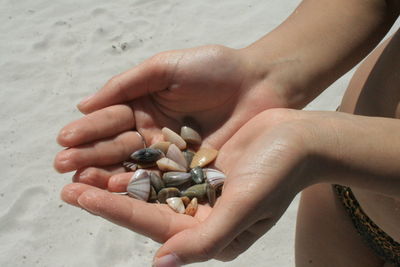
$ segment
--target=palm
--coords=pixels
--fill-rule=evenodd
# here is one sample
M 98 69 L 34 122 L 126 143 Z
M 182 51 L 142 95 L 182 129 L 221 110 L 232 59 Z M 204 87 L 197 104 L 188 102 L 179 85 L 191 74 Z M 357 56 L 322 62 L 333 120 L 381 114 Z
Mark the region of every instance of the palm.
M 168 76 L 168 87 L 162 90 L 155 90 L 152 94 L 143 96 L 130 102 L 130 106 L 135 110 L 136 129 L 147 137 L 158 135 L 156 130 L 166 126 L 176 130 L 184 123 L 185 118 L 189 117 L 197 122 L 201 128 L 203 137 L 207 137 L 205 141 L 218 149 L 243 123 L 262 110 L 277 104 L 273 102 L 276 97 L 271 97 L 271 91 L 266 88 L 260 89 L 260 82 L 256 81 L 247 74 L 246 64 L 236 55 L 234 50 L 222 49 L 218 47 L 206 47 L 201 49 L 191 49 L 170 53 L 162 59 L 168 63 L 168 68 L 173 70 Z M 249 103 L 251 98 L 251 106 Z
M 275 90 L 245 58 L 239 51 L 218 46 L 209 46 L 198 48 L 164 53 L 147 61 L 127 72 L 113 78 L 89 101 L 79 106 L 80 110 L 88 115 L 64 127 L 58 138 L 60 144 L 71 149 L 59 153 L 55 161 L 55 168 L 61 172 L 84 169 L 90 166 L 101 167 L 112 167 L 127 158 L 132 151 L 142 147 L 142 140 L 131 131 L 135 129 L 141 133 L 149 144 L 160 139 L 160 129 L 165 126 L 177 131 L 184 124 L 186 118 L 193 119 L 200 128 L 205 144 L 218 149 L 246 122 L 261 111 L 273 107 L 279 107 L 284 105 Z
M 267 118 L 259 115 L 246 124 L 221 147 L 218 158 L 215 163 L 216 167 L 224 171 L 228 176 L 222 196 L 213 208 L 206 205 L 200 205 L 195 217 L 175 213 L 166 204 L 150 204 L 124 196 L 116 195 L 82 184 L 72 184 L 65 187 L 62 196 L 67 202 L 84 208 L 116 223 L 160 242 L 168 244 L 179 242 L 183 239 L 192 237 L 194 229 L 204 229 L 201 231 L 211 231 L 215 229 L 220 233 L 226 231 L 227 246 L 212 257 L 225 260 L 233 258 L 245 250 L 256 240 L 272 227 L 282 214 L 296 193 L 296 189 L 286 187 L 288 170 L 292 169 L 301 151 L 299 149 L 302 135 L 285 127 L 272 127 L 294 116 L 288 116 L 271 116 Z M 122 179 L 110 179 L 108 184 L 111 191 L 118 191 Z M 117 174 L 112 177 L 127 177 L 122 183 L 125 188 L 131 174 Z M 261 147 L 269 148 L 267 154 Z M 282 140 L 294 140 L 286 143 Z M 207 224 L 214 226 L 210 228 Z M 226 224 L 230 225 L 227 229 Z

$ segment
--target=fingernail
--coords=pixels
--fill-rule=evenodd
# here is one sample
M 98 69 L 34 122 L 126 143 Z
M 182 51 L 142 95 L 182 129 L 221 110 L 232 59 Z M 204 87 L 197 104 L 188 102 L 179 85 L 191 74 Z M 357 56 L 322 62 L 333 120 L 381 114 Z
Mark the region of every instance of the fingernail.
M 77 203 L 84 209 L 89 212 L 95 215 L 99 215 L 99 205 L 96 200 L 100 196 L 98 195 L 102 192 L 94 189 L 91 190 L 89 190 L 80 195 L 77 199 Z M 93 203 L 97 203 L 98 204 L 93 204 Z
M 78 172 L 74 174 L 72 180 L 73 182 L 77 182 L 85 180 L 88 176 L 88 175 L 87 171 L 82 171 L 84 172 Z
M 59 134 L 60 138 L 63 140 L 68 140 L 72 139 L 73 135 L 74 137 L 75 131 L 76 130 L 70 129 L 63 129 Z
M 57 165 L 62 166 L 64 167 L 69 165 L 70 163 L 70 158 L 68 153 L 66 152 L 64 152 L 65 150 L 64 151 L 59 154 L 56 159 L 58 163 Z
M 162 257 L 155 260 L 154 264 L 153 262 L 153 267 L 180 267 L 181 265 L 178 257 L 174 254 L 169 254 L 167 255 Z
M 94 97 L 94 94 L 91 95 L 83 99 L 78 105 L 79 106 L 86 104 L 90 99 Z

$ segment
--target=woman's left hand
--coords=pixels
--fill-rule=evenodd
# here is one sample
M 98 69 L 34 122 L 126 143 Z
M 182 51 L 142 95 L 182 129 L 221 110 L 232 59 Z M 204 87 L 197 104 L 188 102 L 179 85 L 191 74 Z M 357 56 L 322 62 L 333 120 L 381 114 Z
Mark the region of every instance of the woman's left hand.
M 151 204 L 124 196 L 111 193 L 90 185 L 76 183 L 67 185 L 63 190 L 62 197 L 65 201 L 134 231 L 147 236 L 158 242 L 164 243 L 156 255 L 155 266 L 177 266 L 194 262 L 203 261 L 213 258 L 225 261 L 234 259 L 249 247 L 275 224 L 284 212 L 296 194 L 308 185 L 308 165 L 311 140 L 312 134 L 303 119 L 304 111 L 281 109 L 272 109 L 259 114 L 242 127 L 228 142 L 223 145 L 215 162 L 215 166 L 227 175 L 222 194 L 213 208 L 206 205 L 200 205 L 195 217 L 175 213 L 166 204 Z M 131 173 L 115 174 L 108 182 L 108 191 L 119 191 L 126 186 Z

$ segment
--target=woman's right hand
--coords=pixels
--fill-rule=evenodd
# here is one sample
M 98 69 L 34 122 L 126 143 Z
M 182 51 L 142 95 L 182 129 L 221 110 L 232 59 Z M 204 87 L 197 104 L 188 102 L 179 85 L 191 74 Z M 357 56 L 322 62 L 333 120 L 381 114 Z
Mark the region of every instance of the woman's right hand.
M 309 160 L 310 149 L 318 139 L 309 124 L 315 122 L 309 117 L 318 117 L 318 114 L 311 116 L 308 112 L 282 109 L 271 109 L 256 116 L 244 125 L 227 143 L 223 145 L 215 162 L 215 167 L 221 170 L 227 175 L 221 196 L 212 209 L 209 205 L 200 205 L 194 217 L 178 214 L 165 204 L 152 204 L 128 197 L 114 194 L 86 184 L 74 183 L 65 186 L 62 192 L 62 199 L 67 202 L 148 237 L 163 244 L 156 254 L 156 266 L 174 266 L 208 260 L 213 258 L 225 261 L 232 260 L 242 253 L 273 226 L 279 219 L 297 193 L 310 183 Z M 114 174 L 108 183 L 108 191 L 119 192 L 125 189 L 133 173 Z

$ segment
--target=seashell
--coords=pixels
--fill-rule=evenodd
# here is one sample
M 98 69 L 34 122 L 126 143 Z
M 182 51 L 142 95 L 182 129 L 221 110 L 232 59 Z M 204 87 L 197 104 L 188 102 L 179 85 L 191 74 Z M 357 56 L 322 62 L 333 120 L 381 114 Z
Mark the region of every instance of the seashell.
M 135 163 L 127 161 L 124 161 L 122 164 L 122 165 L 126 170 L 130 172 L 131 171 L 136 171 L 137 167 L 137 165 Z
M 202 141 L 202 139 L 199 133 L 193 129 L 187 126 L 182 126 L 181 129 L 180 135 L 184 141 L 185 140 L 188 143 L 198 145 L 200 145 Z
M 198 206 L 198 202 L 196 197 L 191 200 L 191 201 L 187 206 L 185 210 L 185 214 L 194 217 L 197 211 Z
M 161 177 L 155 172 L 150 172 L 150 182 L 151 184 L 154 188 L 156 192 L 158 192 L 162 189 L 165 188 L 165 185 Z
M 170 142 L 174 144 L 180 149 L 185 149 L 187 145 L 185 141 L 176 133 L 170 129 L 166 127 L 162 128 L 162 133 L 163 135 L 165 140 Z
M 182 152 L 183 155 L 187 163 L 186 166 L 190 166 L 190 162 L 191 163 L 193 158 L 195 154 L 194 152 L 189 150 L 186 150 Z
M 191 201 L 189 197 L 185 196 L 184 196 L 182 197 L 181 198 L 182 202 L 183 202 L 185 207 L 187 207 L 187 206 L 190 202 Z
M 225 174 L 218 170 L 209 168 L 204 168 L 203 171 L 206 177 L 206 183 L 207 185 L 206 190 L 207 196 L 210 206 L 213 206 L 215 203 L 217 198 L 220 194 L 222 190 L 222 187 L 224 183 L 226 176 Z
M 146 148 L 136 151 L 130 155 L 130 157 L 134 162 L 135 163 L 144 165 L 153 163 L 160 159 L 160 158 L 164 157 L 164 153 L 161 150 L 149 148 Z
M 190 173 L 180 172 L 167 172 L 163 174 L 163 179 L 164 183 L 168 186 L 175 186 L 180 185 L 190 180 L 191 180 L 192 177 Z
M 150 195 L 148 201 L 151 202 L 156 202 L 158 199 L 157 193 L 153 186 L 150 186 Z
M 181 199 L 182 198 L 177 197 L 174 197 L 166 199 L 167 204 L 175 211 L 178 213 L 183 214 L 185 213 L 185 208 L 183 203 Z
M 226 177 L 226 175 L 220 171 L 215 169 L 209 168 L 204 168 L 203 171 L 205 178 L 211 185 L 215 186 L 221 183 L 223 184 Z
M 218 153 L 218 151 L 214 149 L 210 148 L 201 148 L 194 156 L 190 165 L 190 168 L 193 168 L 197 166 L 204 167 L 215 159 Z
M 186 160 L 180 149 L 174 144 L 171 144 L 168 149 L 167 154 L 166 152 L 166 157 L 174 161 L 180 165 L 186 168 L 188 167 L 187 161 Z
M 166 154 L 171 143 L 172 142 L 163 141 L 162 142 L 158 142 L 150 146 L 149 148 L 155 149 L 159 149 L 160 150 L 165 154 Z
M 192 199 L 195 197 L 199 199 L 200 200 L 204 200 L 206 196 L 206 183 L 202 183 L 204 184 L 198 184 L 190 187 L 183 192 L 182 191 L 182 196 L 186 196 Z
M 144 170 L 137 170 L 132 176 L 131 180 L 128 184 L 127 189 L 128 195 L 134 198 L 146 201 L 149 199 L 150 191 L 150 176 L 148 172 Z
M 128 195 L 128 192 L 111 192 L 109 193 L 120 195 Z
M 192 186 L 193 186 L 193 182 L 192 179 L 189 179 L 188 181 L 182 184 L 175 186 L 177 188 L 182 192 L 186 190 Z
M 166 158 L 161 158 L 163 159 L 159 159 L 156 163 L 158 167 L 161 171 L 171 171 L 186 172 L 186 168 L 182 166 L 170 159 Z
M 210 206 L 213 207 L 215 203 L 218 196 L 220 196 L 222 190 L 223 184 L 223 182 L 215 185 L 210 184 L 207 180 L 206 185 L 206 193 Z
M 197 184 L 205 183 L 204 182 L 204 175 L 203 170 L 202 168 L 197 166 L 198 167 L 192 168 L 190 172 L 192 177 L 192 180 Z
M 207 181 L 206 183 L 206 193 L 208 201 L 211 207 L 213 207 L 216 201 L 216 192 L 213 186 L 211 186 Z
M 159 169 L 153 168 L 151 169 L 150 169 L 145 170 L 149 172 L 149 174 L 155 173 L 154 174 L 159 176 L 160 178 L 161 176 L 161 171 Z M 157 167 L 157 164 L 156 165 Z
M 167 187 L 169 188 L 164 188 L 158 192 L 158 201 L 161 203 L 166 203 L 166 199 L 173 197 L 180 197 L 181 195 L 179 189 L 172 187 Z
M 151 168 L 155 166 L 156 166 L 156 162 L 152 162 L 152 163 L 141 164 L 137 164 L 137 168 L 140 169 L 146 169 Z

